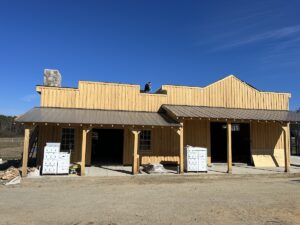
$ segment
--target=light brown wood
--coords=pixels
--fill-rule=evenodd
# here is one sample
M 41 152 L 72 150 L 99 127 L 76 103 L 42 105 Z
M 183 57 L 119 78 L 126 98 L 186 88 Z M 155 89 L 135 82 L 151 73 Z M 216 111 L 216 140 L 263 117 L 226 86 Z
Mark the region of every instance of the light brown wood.
M 24 140 L 23 151 L 22 168 L 22 175 L 23 177 L 27 175 L 28 156 L 29 147 L 30 133 L 30 126 L 25 126 L 24 135 Z
M 240 80 L 232 75 L 204 87 L 194 87 L 167 85 L 164 85 L 160 88 L 165 91 L 165 94 L 152 94 L 140 93 L 140 85 L 79 81 L 78 88 L 62 88 L 38 86 L 37 89 L 41 94 L 41 106 L 52 107 L 122 110 L 143 111 L 152 111 L 157 112 L 162 104 L 191 105 L 237 108 L 287 110 L 289 106 L 290 93 L 278 93 L 258 91 Z M 282 126 L 278 123 L 269 123 L 253 121 L 251 125 L 251 150 L 253 162 L 257 165 L 284 166 L 284 142 L 285 138 L 283 133 Z M 152 132 L 151 152 L 140 154 L 140 161 L 142 164 L 154 162 L 169 162 L 180 163 L 180 147 L 178 144 L 178 136 L 172 129 L 155 127 L 156 128 L 150 128 Z M 209 120 L 184 120 L 184 127 L 183 146 L 188 145 L 204 147 L 208 148 L 208 166 L 211 162 Z M 60 124 L 54 126 L 49 124 L 46 126 L 41 126 L 38 143 L 39 149 L 43 149 L 46 142 L 52 141 L 57 142 L 61 142 L 61 130 L 65 125 Z M 132 151 L 134 144 L 131 131 L 125 125 L 124 132 L 124 145 L 123 164 L 126 165 L 132 164 Z M 75 148 L 71 155 L 72 162 L 81 162 L 82 134 L 82 128 L 73 125 L 69 125 L 75 129 Z M 87 135 L 86 146 L 86 163 L 89 164 L 91 160 L 91 135 Z M 43 151 L 38 151 L 38 163 L 42 163 Z M 290 141 L 286 141 L 289 146 Z
M 206 129 L 207 135 L 206 145 L 207 149 L 207 159 L 208 163 L 207 161 L 208 166 L 211 166 L 211 136 L 210 125 L 210 121 L 207 121 L 207 131 Z
M 184 172 L 184 134 L 183 123 L 181 123 L 182 128 L 181 126 L 177 131 L 177 132 L 179 136 L 179 147 L 180 151 L 179 155 L 180 161 L 180 173 L 183 174 Z
M 82 131 L 82 140 L 81 157 L 81 176 L 84 176 L 85 174 L 85 170 L 86 154 L 87 140 L 87 136 L 88 130 L 87 128 L 83 128 Z
M 284 156 L 285 166 L 285 172 L 289 173 L 290 171 L 290 156 L 289 141 L 290 137 L 289 132 L 289 123 L 288 123 L 283 127 L 284 133 L 284 152 L 285 158 Z
M 231 122 L 228 122 L 227 125 L 227 164 L 228 170 L 227 168 L 227 173 L 232 173 L 232 129 L 231 129 L 232 127 Z
M 133 161 L 132 166 L 132 174 L 134 175 L 138 174 L 139 170 L 138 165 L 139 165 L 138 160 L 139 162 L 138 151 L 138 147 L 139 135 L 140 131 L 136 130 L 133 130 L 131 131 L 133 135 L 133 144 L 134 142 L 133 148 L 132 163 Z
M 135 85 L 99 82 L 79 81 L 78 88 L 62 88 L 38 86 L 37 89 L 41 94 L 41 106 L 50 107 L 82 108 L 93 109 L 129 110 L 138 111 L 158 111 L 162 104 L 189 105 L 194 105 L 218 107 L 261 109 L 288 110 L 289 104 L 289 99 L 291 95 L 288 93 L 262 92 L 255 89 L 240 80 L 232 75 L 204 87 L 194 87 L 167 85 L 162 85 L 161 89 L 167 94 L 154 94 L 140 93 L 140 85 Z
M 285 145 L 284 141 L 285 141 L 283 125 L 277 122 L 270 122 L 266 123 L 265 121 L 261 122 L 253 121 L 251 123 L 251 149 L 252 159 L 256 167 L 273 167 L 284 166 L 285 162 L 284 163 L 285 158 L 284 153 Z M 289 145 L 290 140 L 287 140 Z
M 151 151 L 146 153 L 142 152 L 137 153 L 140 155 L 140 160 L 142 164 L 167 162 L 172 163 L 179 163 L 179 156 L 178 151 L 179 153 L 178 135 L 174 131 L 177 129 L 166 128 L 168 127 L 162 128 L 150 128 L 151 132 Z M 132 134 L 130 128 L 124 128 L 124 142 L 123 165 L 132 165 L 132 157 L 133 141 Z

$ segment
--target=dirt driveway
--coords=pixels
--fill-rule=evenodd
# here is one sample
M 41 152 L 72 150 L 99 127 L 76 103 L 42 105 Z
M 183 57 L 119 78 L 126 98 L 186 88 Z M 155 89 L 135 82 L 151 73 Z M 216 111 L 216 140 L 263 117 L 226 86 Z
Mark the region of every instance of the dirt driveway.
M 272 176 L 261 175 L 257 176 L 209 176 L 205 177 L 193 176 L 178 176 L 107 177 L 59 178 L 49 177 L 38 179 L 24 179 L 21 185 L 12 187 L 0 186 L 0 224 L 33 224 L 86 225 L 99 224 L 103 225 L 114 224 L 163 224 L 168 225 L 175 224 L 182 225 L 205 224 L 235 225 L 248 224 L 276 225 L 281 224 L 300 224 L 300 177 Z

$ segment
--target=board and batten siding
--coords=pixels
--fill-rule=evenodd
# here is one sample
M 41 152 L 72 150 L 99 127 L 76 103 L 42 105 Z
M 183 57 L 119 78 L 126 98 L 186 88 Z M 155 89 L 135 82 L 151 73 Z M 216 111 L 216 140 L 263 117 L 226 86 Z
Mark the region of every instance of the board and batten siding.
M 284 166 L 284 138 L 283 125 L 279 123 L 268 122 L 257 122 L 253 121 L 255 122 L 251 122 L 251 153 L 253 161 L 255 166 L 260 167 L 265 167 Z
M 162 104 L 186 105 L 236 108 L 259 109 L 282 110 L 288 110 L 290 94 L 285 93 L 262 92 L 253 88 L 232 75 L 225 78 L 205 87 L 194 87 L 167 85 L 162 85 L 161 89 L 166 93 L 164 94 L 157 94 L 141 93 L 139 85 L 122 84 L 98 82 L 79 81 L 78 88 L 63 88 L 39 86 L 36 88 L 41 94 L 41 107 L 58 107 L 73 108 L 96 109 L 119 110 L 142 111 L 149 111 L 154 112 L 158 111 Z
M 267 122 L 251 122 L 250 130 L 251 144 L 251 154 L 255 166 L 260 167 L 265 167 L 284 166 L 284 144 L 283 125 L 279 123 Z M 176 128 L 152 128 L 152 140 L 151 151 L 145 153 L 139 152 L 140 158 L 142 164 L 168 162 L 179 163 L 179 136 L 176 132 Z M 210 148 L 210 128 L 209 130 L 210 121 L 206 120 L 186 120 L 184 123 L 184 146 L 188 145 L 195 146 Z M 43 149 L 47 142 L 61 142 L 61 136 L 62 126 L 50 125 L 44 126 L 39 126 L 39 134 L 38 145 L 39 149 Z M 125 127 L 124 129 L 123 162 L 124 165 L 130 165 L 132 160 L 133 148 L 133 135 L 130 129 Z M 75 130 L 75 148 L 71 155 L 71 162 L 81 162 L 81 153 L 82 127 L 76 125 Z M 89 131 L 87 138 L 87 143 L 86 164 L 91 165 L 92 136 L 92 131 Z M 41 164 L 43 156 L 43 151 L 38 151 L 38 165 Z M 210 165 L 211 159 L 211 155 L 208 151 L 208 162 Z
M 175 129 L 169 128 L 151 128 L 151 150 L 148 152 L 138 152 L 142 164 L 155 163 L 168 162 L 179 163 L 179 135 L 177 134 Z M 132 161 L 133 147 L 133 135 L 129 129 L 124 129 L 124 144 L 123 165 L 130 165 Z
M 46 145 L 47 142 L 61 142 L 62 132 L 62 126 L 50 125 L 46 125 L 48 126 L 42 125 L 44 126 L 39 126 L 38 143 L 38 148 L 43 150 Z M 70 127 L 72 128 L 74 129 L 75 138 L 74 149 L 71 153 L 71 161 L 72 163 L 76 163 L 81 161 L 81 155 L 82 133 L 82 127 L 78 126 L 75 127 Z M 88 132 L 87 137 L 87 143 L 86 164 L 90 166 L 91 160 L 91 148 L 92 132 Z M 43 157 L 43 151 L 38 151 L 37 162 L 38 165 L 41 165 Z M 67 127 L 65 128 L 71 128 Z

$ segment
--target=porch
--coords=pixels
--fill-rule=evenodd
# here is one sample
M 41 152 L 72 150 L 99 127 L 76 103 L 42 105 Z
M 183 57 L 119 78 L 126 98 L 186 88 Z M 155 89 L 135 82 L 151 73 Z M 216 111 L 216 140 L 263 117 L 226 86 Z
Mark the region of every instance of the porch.
M 236 157 L 236 148 L 240 151 L 246 148 L 242 145 L 235 146 L 240 136 L 234 137 L 233 131 L 237 125 L 245 124 L 249 141 L 247 148 L 249 161 L 248 166 L 254 165 L 261 168 L 274 166 L 267 162 L 274 161 L 276 167 L 284 167 L 284 172 L 290 172 L 290 147 L 289 126 L 290 122 L 299 122 L 298 115 L 285 111 L 234 109 L 211 107 L 163 105 L 160 112 L 148 112 L 78 109 L 56 108 L 35 108 L 16 120 L 25 124 L 25 133 L 23 157 L 23 175 L 26 175 L 30 144 L 30 135 L 35 128 L 41 129 L 38 144 L 40 150 L 38 156 L 40 162 L 42 158 L 42 150 L 46 142 L 62 142 L 62 129 L 74 129 L 73 157 L 72 161 L 81 164 L 81 175 L 86 175 L 86 166 L 92 165 L 93 137 L 96 130 L 100 136 L 102 131 L 106 132 L 120 130 L 119 134 L 115 133 L 108 136 L 102 136 L 101 140 L 107 140 L 107 144 L 100 147 L 106 152 L 111 151 L 110 144 L 121 143 L 119 148 L 122 159 L 113 167 L 94 167 L 90 167 L 89 172 L 97 174 L 117 174 L 119 166 L 131 165 L 131 174 L 137 174 L 141 165 L 149 163 L 156 163 L 175 164 L 180 166 L 180 173 L 184 173 L 184 146 L 188 145 L 206 147 L 208 151 L 208 167 L 216 162 L 217 155 L 221 154 L 221 147 L 224 154 L 223 161 L 227 167 L 225 172 L 232 173 Z M 212 123 L 218 123 L 224 131 L 225 143 L 214 148 L 213 144 L 220 142 L 221 138 L 218 133 L 217 139 L 213 139 Z M 151 135 L 142 135 L 151 137 L 142 141 L 144 146 L 149 144 L 149 148 L 141 149 L 141 131 L 150 131 Z M 223 167 L 214 167 L 215 171 L 209 168 L 209 173 L 223 173 Z M 239 174 L 246 167 L 235 166 Z M 129 174 L 128 168 L 123 173 Z M 217 154 L 213 154 L 217 149 Z
M 85 176 L 95 177 L 126 176 L 131 176 L 132 168 L 131 166 L 113 165 L 107 165 L 105 166 L 89 166 L 85 168 Z M 246 164 L 232 164 L 232 175 L 264 175 L 281 174 L 285 173 L 284 167 L 258 167 L 250 166 Z M 208 173 L 192 172 L 185 173 L 186 176 L 195 175 L 201 176 L 212 175 L 224 175 L 228 174 L 227 171 L 227 163 L 213 163 L 208 169 Z M 177 174 L 177 168 L 173 166 L 165 166 L 167 173 L 155 174 L 149 174 L 152 175 L 172 175 Z M 290 170 L 290 174 L 300 174 L 300 166 L 295 166 L 291 165 Z M 141 173 L 138 174 L 139 176 L 150 175 L 143 171 L 141 165 Z
M 35 108 L 16 120 L 25 124 L 25 132 L 22 169 L 22 175 L 26 177 L 28 159 L 31 153 L 33 139 L 36 140 L 37 151 L 37 164 L 42 165 L 43 155 L 43 149 L 47 142 L 57 142 L 61 143 L 61 149 L 65 150 L 69 148 L 71 155 L 71 163 L 80 164 L 80 175 L 86 175 L 86 166 L 97 165 L 100 163 L 101 166 L 112 165 L 131 165 L 131 174 L 137 174 L 139 169 L 139 165 L 155 161 L 162 161 L 169 162 L 181 165 L 181 172 L 183 172 L 183 138 L 182 125 L 174 120 L 160 113 L 104 110 L 70 109 L 54 108 Z M 151 137 L 151 146 L 143 151 L 139 151 L 140 144 L 139 139 L 142 131 L 149 131 L 152 133 Z M 144 140 L 144 145 L 147 145 L 148 140 Z M 70 139 L 67 142 L 64 138 Z M 39 133 L 34 137 L 35 133 Z M 98 139 L 102 140 L 99 143 Z

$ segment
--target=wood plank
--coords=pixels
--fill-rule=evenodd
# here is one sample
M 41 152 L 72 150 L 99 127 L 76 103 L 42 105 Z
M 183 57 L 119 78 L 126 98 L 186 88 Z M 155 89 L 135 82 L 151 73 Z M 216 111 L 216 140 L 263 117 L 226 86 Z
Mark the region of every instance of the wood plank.
M 290 135 L 288 134 L 289 130 L 289 123 L 288 123 L 286 124 L 285 124 L 283 128 L 284 132 L 284 146 L 285 162 L 285 172 L 289 173 L 290 171 L 290 157 L 289 153 L 290 155 L 289 144 L 290 140 L 289 139 Z
M 82 140 L 81 157 L 81 176 L 84 176 L 85 174 L 85 169 L 86 155 L 87 139 L 87 132 L 88 132 L 87 128 L 83 128 L 82 131 Z
M 227 171 L 228 173 L 232 173 L 232 132 L 231 128 L 232 128 L 231 122 L 228 122 L 227 125 L 227 165 L 228 169 Z
M 25 126 L 24 135 L 24 140 L 23 151 L 22 168 L 22 175 L 23 177 L 27 175 L 28 156 L 29 147 L 30 133 L 30 126 Z
M 138 166 L 138 147 L 139 135 L 140 131 L 136 130 L 132 130 L 133 138 L 134 140 L 133 141 L 134 145 L 133 143 L 133 148 L 132 165 L 132 174 L 134 175 L 138 174 L 139 169 Z

